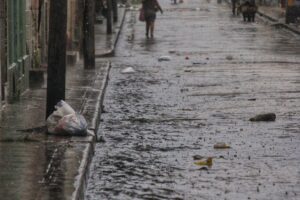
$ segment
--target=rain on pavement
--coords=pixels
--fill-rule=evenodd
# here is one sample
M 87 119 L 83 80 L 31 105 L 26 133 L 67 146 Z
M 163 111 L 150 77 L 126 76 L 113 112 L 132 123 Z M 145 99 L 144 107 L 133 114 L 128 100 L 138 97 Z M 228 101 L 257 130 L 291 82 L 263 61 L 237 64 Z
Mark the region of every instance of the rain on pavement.
M 244 23 L 241 17 L 233 17 L 228 4 L 205 0 L 185 0 L 183 4 L 171 5 L 169 1 L 160 1 L 164 11 L 163 15 L 158 14 L 154 39 L 145 39 L 144 23 L 137 21 L 138 11 L 128 11 L 115 56 L 112 60 L 112 67 L 105 99 L 101 125 L 97 135 L 106 141 L 97 143 L 86 194 L 86 199 L 268 199 L 299 199 L 300 191 L 300 138 L 299 134 L 300 94 L 300 37 L 286 30 L 272 26 L 261 18 L 257 19 L 255 23 Z M 250 122 L 249 118 L 265 112 L 274 112 L 277 116 L 276 122 Z M 213 157 L 212 166 L 196 166 L 193 156 Z M 223 142 L 230 145 L 230 149 L 214 149 L 214 143 Z M 128 74 L 121 73 L 126 67 L 131 67 L 137 72 Z M 158 62 L 159 56 L 170 56 L 170 61 Z

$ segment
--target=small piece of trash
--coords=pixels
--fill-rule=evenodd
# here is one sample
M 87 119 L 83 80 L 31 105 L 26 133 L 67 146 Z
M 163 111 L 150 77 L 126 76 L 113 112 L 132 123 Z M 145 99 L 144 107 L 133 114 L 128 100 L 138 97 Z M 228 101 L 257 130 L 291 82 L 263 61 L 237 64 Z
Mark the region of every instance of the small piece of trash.
M 204 65 L 208 63 L 205 62 L 194 62 L 191 64 L 195 65 L 199 65 L 197 64 L 201 65 Z
M 201 166 L 205 165 L 208 166 L 212 166 L 212 157 L 208 157 L 207 159 L 201 160 L 194 162 L 195 165 Z
M 171 59 L 171 57 L 169 56 L 162 56 L 158 58 L 158 61 L 170 61 Z
M 227 58 L 225 59 L 229 60 L 233 60 L 233 56 L 229 55 L 225 57 Z
M 256 98 L 251 98 L 249 99 L 247 100 L 249 101 L 256 101 Z
M 223 142 L 219 142 L 215 144 L 214 147 L 216 149 L 221 149 L 232 148 L 230 146 Z
M 199 168 L 199 170 L 207 171 L 209 169 L 206 167 L 203 167 Z
M 262 114 L 256 115 L 256 116 L 249 119 L 251 121 L 275 121 L 276 117 L 276 114 L 274 113 L 265 113 L 267 114 Z
M 184 72 L 191 72 L 193 71 L 189 69 L 185 69 L 187 70 L 184 70 Z
M 105 143 L 106 141 L 104 137 L 105 136 L 100 136 L 98 140 L 99 143 Z
M 194 155 L 193 158 L 195 160 L 200 160 L 204 159 L 204 157 L 200 155 Z
M 172 54 L 176 53 L 176 50 L 169 50 L 169 53 Z
M 123 74 L 130 73 L 135 73 L 136 71 L 131 67 L 127 67 L 126 69 L 122 70 L 123 71 L 120 73 L 125 73 Z
M 182 92 L 188 92 L 190 90 L 187 88 L 183 88 L 179 90 Z

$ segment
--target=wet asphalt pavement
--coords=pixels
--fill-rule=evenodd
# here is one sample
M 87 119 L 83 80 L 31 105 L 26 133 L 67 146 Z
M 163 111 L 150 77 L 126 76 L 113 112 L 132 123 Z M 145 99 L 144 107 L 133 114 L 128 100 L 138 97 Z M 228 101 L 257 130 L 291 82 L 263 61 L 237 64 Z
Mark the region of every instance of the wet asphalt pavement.
M 300 124 L 300 37 L 283 29 L 272 26 L 261 19 L 254 23 L 244 23 L 241 17 L 233 17 L 227 4 L 218 4 L 214 1 L 198 0 L 186 0 L 183 4 L 171 5 L 169 1 L 160 1 L 164 11 L 163 15 L 158 14 L 154 39 L 146 39 L 144 33 L 144 23 L 137 21 L 137 11 L 128 12 L 115 57 L 112 61 L 112 67 L 104 104 L 105 111 L 102 115 L 103 120 L 98 133 L 105 141 L 97 143 L 88 183 L 86 199 L 90 200 L 103 199 L 289 199 L 300 199 Z M 249 122 L 250 117 L 266 112 L 275 112 L 277 117 L 275 122 Z M 212 166 L 196 166 L 193 156 L 213 157 Z M 224 142 L 232 147 L 228 149 L 213 149 L 216 142 Z M 120 73 L 126 67 L 133 67 L 137 72 L 130 74 Z M 158 58 L 163 55 L 170 56 L 171 60 L 159 62 Z

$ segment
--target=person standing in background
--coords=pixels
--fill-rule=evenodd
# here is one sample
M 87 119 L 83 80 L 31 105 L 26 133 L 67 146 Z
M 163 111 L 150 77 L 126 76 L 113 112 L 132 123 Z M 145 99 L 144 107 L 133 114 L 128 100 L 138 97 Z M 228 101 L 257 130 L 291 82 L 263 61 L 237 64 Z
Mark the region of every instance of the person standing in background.
M 157 0 L 143 0 L 142 3 L 142 9 L 144 9 L 144 13 L 146 25 L 146 37 L 149 38 L 149 31 L 150 33 L 151 38 L 155 37 L 154 36 L 154 31 L 156 16 L 156 12 L 159 11 L 162 13 L 163 13 L 163 11 L 159 4 Z

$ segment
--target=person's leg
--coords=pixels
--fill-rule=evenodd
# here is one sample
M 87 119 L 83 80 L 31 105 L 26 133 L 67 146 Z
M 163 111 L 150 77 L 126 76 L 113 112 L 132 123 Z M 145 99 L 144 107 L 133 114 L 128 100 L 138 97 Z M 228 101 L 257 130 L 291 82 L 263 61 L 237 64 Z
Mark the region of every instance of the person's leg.
M 146 21 L 146 37 L 149 38 L 149 34 L 150 24 L 151 22 L 150 21 Z
M 150 31 L 151 37 L 154 37 L 154 26 L 155 24 L 153 20 L 150 24 Z
M 236 4 L 236 0 L 233 0 L 231 1 L 232 5 L 232 12 L 234 16 L 235 14 Z

